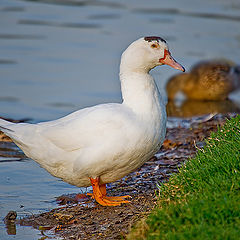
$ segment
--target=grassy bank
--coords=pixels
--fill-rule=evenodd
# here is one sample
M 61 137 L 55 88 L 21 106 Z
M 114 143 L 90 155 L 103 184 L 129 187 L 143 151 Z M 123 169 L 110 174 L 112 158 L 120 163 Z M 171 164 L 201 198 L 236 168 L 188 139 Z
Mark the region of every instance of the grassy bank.
M 185 166 L 181 168 L 179 173 L 173 176 L 167 184 L 161 185 L 159 193 L 159 205 L 148 218 L 137 225 L 128 236 L 128 239 L 165 239 L 169 240 L 174 239 L 205 239 L 239 239 L 240 233 L 240 116 L 228 121 L 222 129 L 212 135 L 206 142 L 204 149 L 199 149 L 195 158 L 187 162 Z

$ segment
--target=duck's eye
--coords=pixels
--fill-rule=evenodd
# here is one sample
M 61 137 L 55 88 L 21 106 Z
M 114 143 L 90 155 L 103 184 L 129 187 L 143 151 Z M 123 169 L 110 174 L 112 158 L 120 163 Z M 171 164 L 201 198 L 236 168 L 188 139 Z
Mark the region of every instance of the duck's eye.
M 158 47 L 157 44 L 152 44 L 151 47 L 153 48 L 157 48 Z

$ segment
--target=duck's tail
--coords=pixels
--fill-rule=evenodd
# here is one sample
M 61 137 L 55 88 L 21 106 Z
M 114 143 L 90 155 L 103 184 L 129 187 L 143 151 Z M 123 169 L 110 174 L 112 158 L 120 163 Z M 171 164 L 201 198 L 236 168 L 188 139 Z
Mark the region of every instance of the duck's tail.
M 16 124 L 0 118 L 0 132 L 2 132 L 13 140 L 15 135 L 15 132 L 13 128 Z
M 10 122 L 6 120 L 0 118 L 0 130 L 6 134 L 9 135 L 6 133 L 10 132 L 14 132 L 14 130 L 12 128 L 13 125 L 14 127 L 15 123 Z
M 24 147 L 29 141 L 26 132 L 28 130 L 28 126 L 32 126 L 30 124 L 26 123 L 15 123 L 2 119 L 0 119 L 0 131 L 1 131 L 5 134 L 12 139 L 13 142 L 17 145 L 24 151 Z

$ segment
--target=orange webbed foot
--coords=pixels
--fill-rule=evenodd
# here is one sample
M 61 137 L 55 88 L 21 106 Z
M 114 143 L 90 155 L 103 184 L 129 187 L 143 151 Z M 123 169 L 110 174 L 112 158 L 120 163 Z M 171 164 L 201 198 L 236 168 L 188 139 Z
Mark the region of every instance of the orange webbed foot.
M 122 204 L 123 203 L 129 203 L 129 201 L 124 199 L 127 198 L 132 198 L 128 195 L 124 196 L 107 196 L 106 193 L 106 184 L 100 184 L 99 180 L 99 176 L 98 178 L 90 178 L 91 183 L 93 188 L 93 194 L 86 194 L 92 196 L 100 205 L 105 206 L 118 206 Z

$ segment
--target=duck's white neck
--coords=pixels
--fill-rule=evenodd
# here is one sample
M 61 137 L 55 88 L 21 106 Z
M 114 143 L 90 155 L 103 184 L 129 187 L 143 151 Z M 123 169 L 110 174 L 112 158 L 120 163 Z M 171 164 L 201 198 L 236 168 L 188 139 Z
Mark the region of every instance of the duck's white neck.
M 131 71 L 127 69 L 120 67 L 120 77 L 123 103 L 133 110 L 137 114 L 145 116 L 149 115 L 150 118 L 153 115 L 161 115 L 162 111 L 165 111 L 165 106 L 163 102 L 155 82 L 153 78 L 149 73 L 149 71 Z

